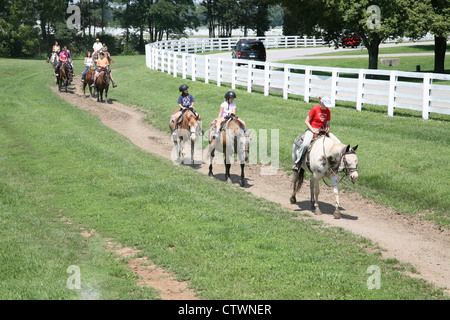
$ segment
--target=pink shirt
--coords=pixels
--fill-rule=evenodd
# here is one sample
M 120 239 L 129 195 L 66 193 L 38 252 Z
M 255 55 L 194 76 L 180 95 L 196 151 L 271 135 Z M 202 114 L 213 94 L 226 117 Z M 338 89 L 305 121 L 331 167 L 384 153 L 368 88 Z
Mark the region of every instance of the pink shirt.
M 64 52 L 62 52 L 61 51 L 60 56 L 61 61 L 67 61 L 68 57 L 68 54 Z

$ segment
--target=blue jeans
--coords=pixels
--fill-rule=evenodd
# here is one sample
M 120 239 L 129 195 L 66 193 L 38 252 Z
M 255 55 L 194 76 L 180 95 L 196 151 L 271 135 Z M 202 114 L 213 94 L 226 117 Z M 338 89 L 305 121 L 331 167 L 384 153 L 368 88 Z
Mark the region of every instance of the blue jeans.
M 85 76 L 90 67 L 89 66 L 85 66 L 85 68 L 82 75 L 82 79 L 85 79 Z

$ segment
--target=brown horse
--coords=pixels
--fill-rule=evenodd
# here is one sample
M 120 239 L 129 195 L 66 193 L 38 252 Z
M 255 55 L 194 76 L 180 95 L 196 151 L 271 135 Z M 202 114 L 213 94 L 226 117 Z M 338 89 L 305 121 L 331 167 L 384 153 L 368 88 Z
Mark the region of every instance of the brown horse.
M 97 102 L 103 102 L 103 92 L 105 92 L 105 98 L 107 102 L 107 97 L 110 81 L 110 77 L 109 72 L 108 70 L 104 70 L 102 71 L 101 71 L 96 80 L 95 87 L 97 91 Z
M 95 68 L 89 68 L 89 69 L 86 73 L 85 78 L 83 84 L 83 90 L 84 96 L 86 99 L 85 89 L 87 85 L 89 88 L 90 94 L 92 98 L 93 94 L 93 89 L 91 86 L 94 80 Z
M 60 66 L 57 78 L 57 84 L 59 88 L 60 93 L 61 91 L 62 86 L 65 86 L 65 92 L 68 92 L 68 86 L 69 78 L 68 69 L 69 67 L 67 62 L 62 62 L 61 66 Z
M 172 114 L 169 120 L 169 126 L 172 132 L 172 136 L 174 143 L 177 158 L 177 162 L 183 163 L 185 154 L 185 143 L 190 140 L 191 144 L 191 164 L 194 164 L 194 149 L 197 138 L 203 134 L 201 123 L 201 119 L 200 115 L 191 109 L 187 109 L 180 117 L 182 117 L 181 124 L 177 125 L 177 124 L 173 122 L 173 117 L 179 110 L 175 110 Z
M 225 123 L 225 129 L 221 131 L 217 139 L 213 138 L 214 129 L 213 131 L 214 121 L 210 127 L 209 145 L 208 154 L 210 155 L 209 176 L 213 176 L 212 165 L 216 149 L 223 152 L 225 168 L 226 168 L 225 178 L 228 183 L 232 183 L 230 172 L 231 164 L 230 159 L 233 154 L 237 154 L 241 168 L 241 174 L 240 185 L 242 188 L 245 184 L 244 170 L 246 161 L 248 160 L 251 137 L 250 138 L 251 129 L 247 131 L 242 122 L 235 117 Z

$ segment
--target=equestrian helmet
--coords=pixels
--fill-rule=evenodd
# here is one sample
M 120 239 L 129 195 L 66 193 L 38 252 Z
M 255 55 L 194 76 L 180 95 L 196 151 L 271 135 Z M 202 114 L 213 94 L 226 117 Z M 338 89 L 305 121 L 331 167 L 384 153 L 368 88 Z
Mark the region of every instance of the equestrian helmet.
M 188 90 L 188 86 L 186 84 L 182 84 L 179 88 L 179 91 L 182 92 L 186 90 Z
M 225 98 L 226 100 L 227 98 L 227 100 L 232 98 L 236 98 L 236 93 L 233 91 L 228 91 L 227 93 L 226 91 Z

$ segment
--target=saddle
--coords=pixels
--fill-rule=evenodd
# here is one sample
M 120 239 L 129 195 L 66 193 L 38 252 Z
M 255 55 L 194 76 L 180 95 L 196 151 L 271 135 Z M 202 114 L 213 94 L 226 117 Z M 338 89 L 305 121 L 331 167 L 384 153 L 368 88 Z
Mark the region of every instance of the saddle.
M 236 115 L 232 114 L 225 116 L 225 121 L 223 121 L 221 127 L 220 126 L 219 131 L 221 131 L 225 130 L 226 127 L 229 122 L 233 120 L 238 120 L 239 122 L 239 118 Z
M 308 151 L 310 150 L 313 144 L 317 139 L 318 137 L 324 135 L 325 133 L 329 138 L 329 134 L 327 134 L 323 128 L 321 128 L 318 134 L 314 134 L 309 147 Z M 300 135 L 294 140 L 294 144 L 295 144 L 299 147 L 301 147 L 303 143 L 305 135 L 305 133 L 304 133 Z
M 312 147 L 319 137 L 324 136 L 322 135 L 330 136 L 326 132 L 324 128 L 323 127 L 319 130 L 319 134 L 314 134 L 310 144 L 308 148 L 304 153 L 301 158 L 296 161 L 297 165 L 293 166 L 298 170 L 299 167 L 296 166 L 300 166 L 304 158 L 306 158 L 306 164 L 309 170 L 310 168 L 310 161 L 309 159 L 310 151 Z M 294 144 L 298 146 L 299 147 L 301 147 L 303 143 L 305 135 L 305 133 L 304 133 L 300 135 L 295 139 Z

